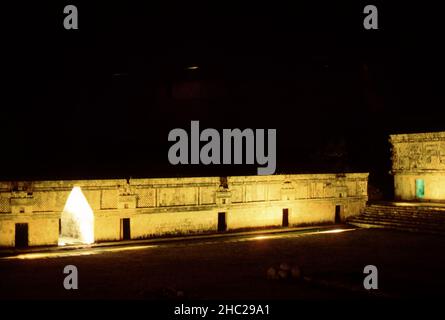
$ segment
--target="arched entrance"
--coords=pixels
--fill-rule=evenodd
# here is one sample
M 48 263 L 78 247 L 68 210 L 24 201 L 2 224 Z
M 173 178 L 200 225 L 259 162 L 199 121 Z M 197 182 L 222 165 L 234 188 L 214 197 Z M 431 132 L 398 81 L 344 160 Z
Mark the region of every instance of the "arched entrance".
M 82 192 L 80 187 L 74 187 L 69 195 L 62 213 L 61 215 L 60 228 L 59 245 L 82 243 L 83 244 L 90 244 L 94 242 L 94 213 L 87 200 Z

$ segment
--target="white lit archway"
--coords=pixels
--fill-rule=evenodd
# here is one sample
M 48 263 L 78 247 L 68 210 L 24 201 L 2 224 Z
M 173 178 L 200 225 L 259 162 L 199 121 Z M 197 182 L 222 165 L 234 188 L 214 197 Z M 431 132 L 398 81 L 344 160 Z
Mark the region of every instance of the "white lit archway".
M 90 244 L 94 242 L 94 213 L 83 193 L 80 187 L 74 187 L 70 193 L 67 200 L 61 216 L 61 233 L 59 241 L 59 245 L 62 245 L 72 243 L 77 243 Z

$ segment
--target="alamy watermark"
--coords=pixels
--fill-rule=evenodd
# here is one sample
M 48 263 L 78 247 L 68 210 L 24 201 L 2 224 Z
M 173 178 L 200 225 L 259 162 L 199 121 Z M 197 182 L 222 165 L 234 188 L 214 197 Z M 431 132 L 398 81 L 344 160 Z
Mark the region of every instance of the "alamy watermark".
M 170 131 L 167 140 L 175 142 L 170 148 L 168 152 L 168 159 L 171 165 L 186 164 L 232 164 L 232 146 L 233 148 L 233 164 L 255 164 L 262 165 L 257 170 L 258 175 L 264 175 L 273 174 L 276 169 L 276 129 L 245 129 L 241 131 L 240 129 L 222 129 L 222 138 L 216 129 L 208 128 L 200 132 L 199 121 L 191 121 L 190 139 L 186 130 L 180 128 L 176 128 Z M 243 147 L 245 144 L 244 159 L 243 158 Z M 200 142 L 205 142 L 202 148 Z M 267 155 L 266 152 L 266 139 L 267 141 Z
M 78 288 L 78 270 L 76 266 L 72 265 L 66 265 L 64 268 L 63 273 L 68 275 L 64 278 L 63 285 L 66 290 L 70 290 L 72 289 L 77 290 Z
M 366 5 L 364 8 L 363 13 L 368 15 L 364 18 L 363 25 L 366 30 L 370 30 L 372 29 L 377 30 L 378 28 L 378 10 L 376 6 L 372 5 Z
M 378 29 L 378 11 L 376 5 L 366 5 L 363 10 L 363 13 L 366 15 L 363 21 L 363 27 L 367 30 Z M 74 5 L 66 5 L 64 8 L 63 13 L 66 14 L 63 21 L 64 29 L 69 30 L 78 29 L 78 8 Z
M 365 289 L 367 290 L 374 289 L 374 290 L 378 289 L 378 271 L 376 266 L 372 265 L 366 265 L 364 268 L 363 273 L 368 275 L 364 278 L 363 284 Z
M 78 29 L 78 11 L 76 6 L 74 5 L 68 5 L 64 7 L 64 11 L 63 11 L 66 15 L 63 22 L 64 28 L 67 30 L 74 29 Z

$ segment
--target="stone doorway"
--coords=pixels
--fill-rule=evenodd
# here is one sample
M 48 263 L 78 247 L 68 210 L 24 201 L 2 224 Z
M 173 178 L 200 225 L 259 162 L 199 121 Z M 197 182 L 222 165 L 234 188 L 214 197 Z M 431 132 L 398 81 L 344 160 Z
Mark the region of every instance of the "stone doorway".
M 217 228 L 218 232 L 223 232 L 227 230 L 226 216 L 226 212 L 219 212 L 218 215 L 218 226 Z
M 120 220 L 120 239 L 123 240 L 130 240 L 131 238 L 130 219 L 131 218 L 124 218 Z
M 334 221 L 337 225 L 338 224 L 342 222 L 341 211 L 342 213 L 342 206 L 340 205 L 336 205 L 335 208 L 335 217 Z
M 24 248 L 28 247 L 29 234 L 28 233 L 28 224 L 26 223 L 16 223 L 15 226 L 15 247 L 18 248 Z
M 425 184 L 423 179 L 417 179 L 415 180 L 416 194 L 416 198 L 419 199 L 423 199 L 425 194 Z
M 94 213 L 80 187 L 74 187 L 68 197 L 65 206 L 61 215 L 59 245 L 74 244 L 90 244 L 94 242 Z
M 284 208 L 282 212 L 282 227 L 288 227 L 289 225 L 289 210 L 288 208 Z

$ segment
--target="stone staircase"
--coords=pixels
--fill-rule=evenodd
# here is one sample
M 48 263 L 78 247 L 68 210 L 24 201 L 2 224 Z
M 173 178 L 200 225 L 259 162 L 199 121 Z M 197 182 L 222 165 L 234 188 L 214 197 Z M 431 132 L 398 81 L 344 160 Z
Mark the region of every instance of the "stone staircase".
M 398 205 L 393 202 L 388 204 L 368 204 L 363 214 L 348 219 L 348 224 L 364 228 L 386 228 L 407 231 L 432 233 L 445 235 L 445 207 L 431 205 L 417 205 L 413 204 L 407 205 Z

